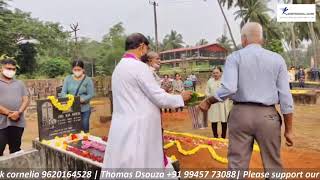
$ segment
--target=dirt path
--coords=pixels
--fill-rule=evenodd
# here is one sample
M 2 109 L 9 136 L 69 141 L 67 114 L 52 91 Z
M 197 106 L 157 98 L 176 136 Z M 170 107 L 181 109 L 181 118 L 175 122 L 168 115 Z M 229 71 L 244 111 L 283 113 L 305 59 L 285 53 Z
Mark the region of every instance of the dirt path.
M 282 153 L 282 157 L 285 167 L 294 168 L 320 168 L 320 105 L 305 105 L 303 106 L 296 106 L 294 118 L 295 146 L 292 148 L 288 148 L 283 145 Z M 212 137 L 211 127 L 203 130 L 196 130 L 192 129 L 191 122 L 189 119 L 187 111 L 185 109 L 184 112 L 174 113 L 167 113 L 163 114 L 164 124 L 164 128 L 169 130 L 181 132 L 187 132 Z M 174 146 L 168 150 L 168 154 L 175 154 L 181 163 L 182 167 L 224 167 L 227 166 L 212 159 L 207 150 L 201 150 L 197 153 L 191 156 L 184 156 L 177 152 L 176 148 Z M 106 116 L 110 115 L 109 106 L 109 101 L 105 98 L 99 98 L 94 100 L 94 111 L 92 114 L 90 129 L 91 134 L 99 136 L 103 136 L 107 135 L 110 122 L 106 123 L 100 123 L 100 116 Z M 28 149 L 32 147 L 32 140 L 38 137 L 37 117 L 35 113 L 27 114 L 27 127 L 25 130 L 23 137 L 23 149 Z M 258 153 L 254 153 L 251 162 L 251 167 L 261 167 L 261 160 Z M 226 150 L 219 152 L 226 158 Z

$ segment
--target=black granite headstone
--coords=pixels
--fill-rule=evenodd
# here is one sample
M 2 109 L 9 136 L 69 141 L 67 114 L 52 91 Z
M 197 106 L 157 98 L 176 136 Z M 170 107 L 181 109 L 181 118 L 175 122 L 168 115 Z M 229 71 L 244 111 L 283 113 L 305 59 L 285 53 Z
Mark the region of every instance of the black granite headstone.
M 61 137 L 65 134 L 69 135 L 71 133 L 78 133 L 83 130 L 82 125 L 81 113 L 80 102 L 80 97 L 75 97 L 74 103 L 70 110 L 64 112 L 59 110 L 53 105 L 49 99 L 41 100 L 37 100 L 38 125 L 39 137 L 40 141 L 44 139 L 45 140 L 49 140 L 54 138 L 57 136 Z M 59 101 L 62 104 L 66 104 L 69 98 L 60 98 Z

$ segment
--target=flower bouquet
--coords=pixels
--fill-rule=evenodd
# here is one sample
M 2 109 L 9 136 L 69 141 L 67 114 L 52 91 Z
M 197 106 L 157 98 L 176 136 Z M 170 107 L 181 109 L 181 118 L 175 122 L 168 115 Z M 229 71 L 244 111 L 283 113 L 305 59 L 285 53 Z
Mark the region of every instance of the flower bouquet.
M 191 95 L 191 98 L 189 102 L 187 104 L 189 114 L 192 121 L 192 125 L 194 129 L 200 129 L 208 127 L 208 121 L 207 112 L 203 112 L 199 109 L 197 105 L 199 105 L 201 101 L 205 99 L 205 96 L 206 95 L 195 92 Z

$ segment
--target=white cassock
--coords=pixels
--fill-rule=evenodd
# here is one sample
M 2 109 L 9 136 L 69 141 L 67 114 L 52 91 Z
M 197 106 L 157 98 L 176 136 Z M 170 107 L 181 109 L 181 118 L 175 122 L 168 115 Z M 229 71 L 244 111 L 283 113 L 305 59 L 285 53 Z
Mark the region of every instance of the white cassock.
M 172 95 L 165 92 L 157 83 L 150 68 L 143 62 L 130 58 L 123 58 L 119 63 L 115 69 L 112 76 L 113 108 L 112 120 L 108 138 L 108 143 L 102 168 L 164 168 L 164 160 L 162 136 L 160 108 L 172 108 L 185 106 L 182 96 L 178 95 Z

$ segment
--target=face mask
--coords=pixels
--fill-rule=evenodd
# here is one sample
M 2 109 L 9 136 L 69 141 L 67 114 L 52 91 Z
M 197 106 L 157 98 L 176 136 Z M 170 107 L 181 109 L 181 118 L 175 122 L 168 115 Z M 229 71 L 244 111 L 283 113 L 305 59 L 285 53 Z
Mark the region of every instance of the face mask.
M 82 76 L 83 74 L 83 72 L 81 71 L 73 71 L 74 76 L 78 78 Z
M 8 70 L 4 69 L 2 73 L 3 73 L 4 76 L 11 79 L 15 76 L 16 72 L 17 71 Z

